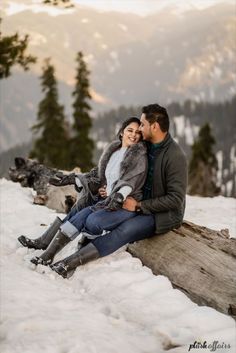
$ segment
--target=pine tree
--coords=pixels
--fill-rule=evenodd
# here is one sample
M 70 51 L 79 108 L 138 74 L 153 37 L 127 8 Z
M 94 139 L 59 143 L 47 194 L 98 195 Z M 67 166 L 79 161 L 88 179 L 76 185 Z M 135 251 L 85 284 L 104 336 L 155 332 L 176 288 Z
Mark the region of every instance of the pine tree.
M 93 165 L 92 160 L 93 154 L 94 144 L 93 140 L 89 137 L 89 133 L 92 126 L 92 121 L 90 116 L 90 112 L 91 108 L 89 102 L 91 100 L 91 96 L 89 92 L 89 76 L 90 72 L 88 70 L 81 51 L 77 55 L 76 61 L 78 65 L 76 77 L 76 82 L 75 89 L 73 93 L 74 101 L 73 106 L 74 110 L 73 115 L 73 134 L 70 145 L 70 151 L 71 167 L 80 167 L 82 171 L 87 171 L 91 169 Z
M 46 59 L 41 78 L 42 91 L 45 95 L 39 105 L 37 117 L 37 123 L 32 128 L 33 132 L 38 135 L 39 135 L 34 142 L 33 148 L 30 154 L 30 157 L 37 158 L 39 162 L 51 167 L 62 168 L 60 169 L 67 168 L 68 164 L 68 139 L 63 108 L 63 106 L 58 103 L 58 93 L 57 84 L 55 76 L 55 71 L 53 65 L 50 64 L 50 59 Z
M 36 62 L 36 57 L 30 55 L 26 55 L 25 53 L 27 49 L 29 40 L 29 36 L 25 35 L 23 39 L 20 40 L 18 32 L 10 36 L 2 36 L 2 34 L 0 31 L 0 79 L 6 78 L 11 75 L 11 70 L 14 65 L 18 64 L 25 70 L 29 70 L 29 65 Z M 1 23 L 1 17 L 0 19 L 0 25 Z
M 73 2 L 72 4 L 71 0 L 43 0 L 43 3 L 46 4 L 55 6 L 64 5 L 65 8 L 69 8 L 74 7 Z
M 218 163 L 213 151 L 213 147 L 215 143 L 215 140 L 212 134 L 210 125 L 207 123 L 202 126 L 199 132 L 198 139 L 194 143 L 192 147 L 192 155 L 189 167 L 189 194 L 196 194 L 202 196 L 210 196 L 210 197 L 218 195 L 221 189 L 216 185 L 216 174 L 218 167 Z

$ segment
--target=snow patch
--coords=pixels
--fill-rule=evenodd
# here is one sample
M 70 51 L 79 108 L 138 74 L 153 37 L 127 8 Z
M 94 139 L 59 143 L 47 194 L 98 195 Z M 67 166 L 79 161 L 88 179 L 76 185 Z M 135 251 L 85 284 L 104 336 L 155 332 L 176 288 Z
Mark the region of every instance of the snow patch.
M 98 32 L 96 32 L 93 34 L 94 38 L 98 39 L 102 38 L 102 35 Z
M 126 25 L 119 23 L 118 26 L 125 32 L 127 32 L 128 29 Z
M 101 45 L 102 50 L 103 48 L 105 51 L 108 47 L 108 45 L 104 43 Z
M 1 236 L 1 284 L 0 288 L 1 304 L 1 351 L 12 353 L 39 353 L 43 352 L 57 353 L 66 352 L 71 353 L 118 352 L 133 353 L 164 353 L 169 345 L 181 347 L 170 351 L 181 353 L 187 353 L 190 344 L 197 340 L 212 342 L 219 340 L 231 345 L 231 350 L 224 349 L 224 353 L 234 353 L 235 324 L 233 319 L 210 308 L 196 305 L 180 291 L 172 288 L 170 281 L 165 276 L 154 276 L 149 268 L 142 265 L 139 259 L 133 257 L 122 249 L 111 255 L 90 263 L 77 269 L 73 276 L 66 281 L 48 268 L 41 266 L 37 268 L 29 262 L 30 258 L 42 252 L 25 249 L 16 241 L 20 233 L 38 237 L 57 215 L 54 211 L 38 205 L 33 205 L 33 194 L 31 189 L 22 187 L 18 184 L 1 178 L 0 182 Z M 200 224 L 208 223 L 211 228 L 230 228 L 235 214 L 235 200 L 219 197 L 213 199 L 196 197 L 187 197 L 186 219 L 193 222 L 198 215 Z M 76 239 L 57 255 L 57 260 L 76 250 Z
M 46 37 L 41 34 L 37 32 L 31 31 L 28 32 L 28 33 L 30 37 L 30 44 L 33 46 L 40 46 L 47 43 L 48 42 Z
M 82 20 L 81 18 L 81 23 L 86 24 L 90 22 L 91 21 L 87 18 L 83 18 Z
M 176 133 L 179 137 L 183 137 L 184 136 L 185 120 L 185 116 L 181 115 L 182 116 L 177 116 L 173 118 L 174 123 L 176 128 Z

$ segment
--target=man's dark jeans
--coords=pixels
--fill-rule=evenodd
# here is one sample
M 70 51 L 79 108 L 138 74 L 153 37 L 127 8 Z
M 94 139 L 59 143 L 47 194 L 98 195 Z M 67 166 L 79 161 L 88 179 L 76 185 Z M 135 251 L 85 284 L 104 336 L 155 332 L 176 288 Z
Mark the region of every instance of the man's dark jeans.
M 153 236 L 155 232 L 155 220 L 153 215 L 138 215 L 124 222 L 117 227 L 108 234 L 98 238 L 91 241 L 97 249 L 101 257 L 108 255 L 112 253 L 124 245 Z

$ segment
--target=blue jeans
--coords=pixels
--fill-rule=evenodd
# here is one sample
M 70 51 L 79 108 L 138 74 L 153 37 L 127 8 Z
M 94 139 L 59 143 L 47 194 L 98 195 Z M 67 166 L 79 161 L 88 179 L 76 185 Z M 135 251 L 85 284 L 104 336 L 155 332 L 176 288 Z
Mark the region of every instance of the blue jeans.
M 155 233 L 155 220 L 154 215 L 137 215 L 131 219 L 127 220 L 114 229 L 108 234 L 97 238 L 91 241 L 97 249 L 101 257 L 108 255 L 112 253 L 124 245 L 133 242 L 146 238 L 153 236 Z
M 62 226 L 60 227 L 63 232 L 73 240 L 78 236 L 81 231 L 85 231 L 93 236 L 98 236 L 102 234 L 104 230 L 106 231 L 110 231 L 117 227 L 123 222 L 136 216 L 136 212 L 132 212 L 122 209 L 115 211 L 110 211 L 103 209 L 98 210 L 94 211 L 92 207 L 90 206 L 85 208 L 78 212 L 76 209 L 72 209 L 68 215 L 64 218 Z

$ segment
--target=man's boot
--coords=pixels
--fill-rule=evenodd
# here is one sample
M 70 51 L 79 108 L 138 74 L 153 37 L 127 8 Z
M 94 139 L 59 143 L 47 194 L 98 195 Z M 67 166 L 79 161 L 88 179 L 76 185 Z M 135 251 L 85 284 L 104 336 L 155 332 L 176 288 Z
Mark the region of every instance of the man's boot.
M 47 266 L 48 265 L 52 263 L 54 256 L 68 244 L 71 240 L 69 237 L 60 231 L 59 231 L 49 245 L 44 253 L 38 257 L 37 256 L 33 257 L 30 261 L 34 264 L 37 265 L 39 264 Z
M 84 247 L 91 242 L 92 239 L 91 239 L 86 236 L 91 234 L 86 233 L 88 232 L 82 231 L 79 236 L 79 239 L 77 245 L 77 250 L 79 250 L 83 247 Z
M 59 229 L 62 223 L 62 220 L 58 217 L 57 217 L 47 230 L 38 238 L 34 239 L 31 239 L 23 235 L 22 234 L 19 238 L 18 236 L 18 241 L 25 247 L 36 249 L 40 249 L 45 250 L 50 243 L 53 238 Z
M 100 257 L 99 253 L 96 247 L 91 243 L 89 243 L 89 244 L 77 251 L 75 253 L 64 259 L 55 263 L 55 264 L 51 265 L 52 270 L 56 272 L 60 275 L 65 278 L 67 278 L 69 273 L 70 272 L 76 269 L 78 266 L 83 265 L 87 263 Z

